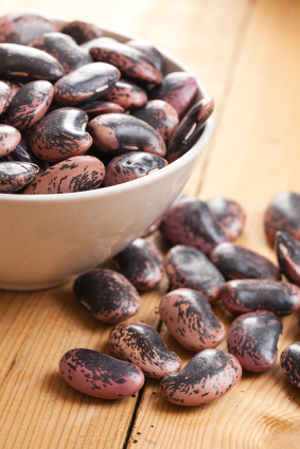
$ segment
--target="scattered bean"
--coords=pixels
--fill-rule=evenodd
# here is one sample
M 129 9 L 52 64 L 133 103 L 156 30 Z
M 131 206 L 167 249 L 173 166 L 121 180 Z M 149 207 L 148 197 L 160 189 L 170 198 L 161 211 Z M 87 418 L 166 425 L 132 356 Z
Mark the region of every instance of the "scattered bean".
M 283 371 L 286 376 L 291 383 L 296 387 L 300 387 L 300 341 L 292 344 L 285 348 L 281 355 L 281 363 Z
M 1 124 L 0 125 L 0 157 L 4 157 L 10 153 L 16 148 L 19 143 L 21 139 L 21 135 L 19 131 L 13 127 Z
M 115 103 L 123 107 L 124 109 L 129 110 L 140 107 L 147 102 L 147 94 L 142 88 L 135 84 L 130 81 L 125 80 L 121 79 L 113 86 L 105 96 L 104 99 L 113 103 Z
M 234 201 L 226 199 L 222 197 L 214 197 L 207 202 L 207 205 L 211 212 L 211 213 L 215 215 L 221 226 L 223 226 L 226 230 L 226 232 L 229 237 L 231 241 L 234 240 L 242 234 L 245 225 L 246 219 L 246 215 L 241 205 Z
M 300 243 L 296 240 L 289 236 L 283 232 L 277 230 L 276 236 L 275 245 L 277 256 L 278 261 L 281 271 L 284 275 L 290 282 L 300 286 Z
M 36 177 L 39 172 L 39 167 L 35 164 L 24 162 L 0 162 L 0 193 L 12 193 L 16 192 L 20 190 L 32 181 Z
M 65 24 L 61 31 L 61 32 L 66 34 L 72 37 L 76 41 L 78 45 L 80 45 L 86 42 L 103 36 L 103 31 L 99 29 L 96 25 L 91 23 L 77 20 Z

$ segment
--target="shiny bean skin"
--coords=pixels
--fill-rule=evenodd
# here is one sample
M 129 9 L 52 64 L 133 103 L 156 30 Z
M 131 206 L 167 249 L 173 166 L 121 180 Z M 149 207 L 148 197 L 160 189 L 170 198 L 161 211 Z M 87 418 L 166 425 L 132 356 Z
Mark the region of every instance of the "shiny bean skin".
M 33 182 L 27 186 L 23 193 L 24 194 L 33 194 L 37 195 L 42 194 L 55 194 L 76 192 L 95 189 L 99 187 L 103 180 L 105 172 L 105 168 L 101 161 L 90 156 L 77 156 L 63 161 L 51 167 L 37 176 Z
M 207 205 L 211 212 L 214 214 L 221 226 L 225 228 L 228 235 L 231 241 L 235 239 L 242 234 L 245 225 L 246 219 L 246 215 L 241 205 L 234 201 L 221 197 L 215 197 L 210 199 L 207 203 Z
M 134 40 L 127 41 L 126 44 L 127 45 L 138 50 L 146 55 L 148 58 L 157 69 L 161 75 L 163 74 L 164 62 L 162 55 L 149 41 L 142 39 L 132 39 Z
M 121 274 L 109 269 L 96 269 L 78 277 L 75 282 L 73 288 L 76 299 L 88 309 L 96 319 L 106 323 L 112 323 L 123 320 L 132 316 L 138 312 L 141 302 L 139 294 L 133 285 Z
M 276 235 L 275 246 L 278 261 L 281 271 L 288 280 L 292 283 L 300 287 L 300 243 L 296 240 L 289 236 L 283 232 L 277 231 Z
M 4 117 L 4 123 L 13 126 L 21 131 L 30 128 L 43 118 L 51 104 L 54 93 L 53 85 L 48 81 L 38 80 L 40 81 L 33 81 L 22 86 L 14 97 Z
M 206 349 L 193 357 L 183 369 L 177 373 L 172 374 L 163 378 L 160 384 L 161 393 L 165 399 L 174 404 L 184 406 L 196 406 L 205 403 L 211 402 L 224 395 L 238 383 L 242 375 L 242 369 L 240 364 L 236 358 L 226 352 L 215 349 Z
M 174 338 L 185 348 L 191 351 L 198 352 L 207 348 L 213 348 L 219 345 L 224 339 L 226 334 L 224 325 L 218 319 L 213 312 L 207 298 L 199 292 L 186 288 L 181 288 L 170 292 L 163 297 L 160 303 L 159 310 L 161 318 Z
M 87 102 L 80 106 L 80 109 L 84 110 L 88 115 L 90 119 L 94 118 L 96 116 L 109 113 L 123 113 L 125 109 L 117 104 L 105 101 L 97 100 L 93 100 L 95 101 L 91 101 Z
M 70 36 L 56 32 L 52 33 L 47 33 L 39 37 L 30 43 L 30 47 L 36 48 L 45 52 L 53 56 L 57 60 L 58 60 L 65 70 L 66 75 L 80 67 L 93 62 L 92 58 L 85 50 L 78 46 L 74 39 Z
M 163 257 L 161 253 L 155 245 L 140 238 L 138 238 L 132 242 L 129 246 L 115 256 L 114 255 L 114 260 L 117 264 L 118 268 L 125 277 L 140 291 L 147 291 L 156 287 L 162 279 L 163 275 Z
M 77 106 L 84 102 L 95 100 L 105 95 L 112 87 L 120 77 L 120 73 L 117 68 L 109 64 L 99 62 L 85 65 L 68 74 L 55 83 L 54 92 L 55 101 L 60 104 L 65 105 Z
M 173 135 L 177 128 L 179 121 L 178 115 L 175 109 L 168 103 L 162 100 L 151 100 L 146 103 L 142 106 L 135 110 L 131 112 L 132 115 L 144 121 L 153 127 L 161 136 L 167 145 L 170 141 Z
M 29 147 L 26 141 L 21 139 L 20 143 L 17 146 L 13 151 L 1 159 L 1 161 L 6 162 L 27 162 L 33 164 L 38 165 L 40 172 L 42 172 L 46 170 L 50 167 L 48 162 L 42 160 L 35 156 L 35 155 Z
M 91 48 L 95 47 L 99 44 L 101 45 L 106 42 L 118 42 L 117 40 L 109 37 L 103 36 L 104 37 L 99 37 L 86 42 L 80 45 L 80 47 L 86 51 L 88 53 Z
M 13 95 L 12 92 L 11 88 L 5 83 L 1 81 L 0 82 L 0 115 L 4 113 L 8 108 L 12 100 Z
M 170 286 L 172 290 L 180 288 L 187 288 L 195 290 L 203 294 L 211 302 L 217 300 L 219 296 L 220 289 L 225 282 L 223 275 L 218 270 L 210 261 L 203 252 L 189 246 L 182 245 L 175 246 L 167 253 L 164 264 L 166 273 L 170 282 Z
M 130 110 L 141 106 L 147 102 L 147 94 L 142 88 L 131 82 L 120 78 L 105 96 L 104 99 L 113 103 L 115 103 L 121 106 L 126 110 Z
M 147 377 L 159 379 L 171 373 L 179 371 L 181 366 L 181 361 L 177 354 L 169 350 L 162 338 L 156 330 L 148 324 L 138 322 L 136 323 L 122 324 L 112 329 L 109 339 L 109 343 L 113 354 L 122 359 L 132 363 L 139 367 Z
M 214 108 L 214 101 L 210 98 L 204 98 L 194 105 L 187 113 L 181 122 L 173 135 L 167 150 L 167 159 L 169 163 L 173 162 L 185 154 L 199 139 L 204 129 L 205 124 L 213 112 Z
M 125 153 L 114 158 L 107 164 L 105 178 L 103 184 L 104 187 L 120 184 L 144 177 L 159 170 L 168 165 L 166 160 L 156 155 L 149 153 L 138 151 Z
M 92 144 L 92 138 L 85 130 L 88 120 L 87 114 L 83 110 L 72 108 L 62 108 L 53 111 L 45 116 L 35 127 L 30 139 L 30 147 L 37 157 L 50 162 L 58 162 L 74 156 L 78 156 L 86 152 Z
M 227 236 L 216 220 L 211 214 L 206 204 L 196 198 L 190 197 L 186 197 L 181 200 L 175 202 L 165 214 L 160 229 L 164 237 L 171 241 L 173 245 L 183 244 L 193 246 L 208 255 L 218 244 L 228 240 Z
M 263 372 L 271 368 L 276 362 L 278 354 L 278 341 L 283 330 L 283 326 L 280 320 L 271 313 L 261 311 L 244 314 L 234 320 L 231 325 L 228 331 L 227 341 L 228 347 L 228 352 L 237 358 L 243 368 L 248 371 L 255 372 Z
M 21 87 L 20 84 L 9 80 L 2 80 L 0 81 L 4 83 L 11 89 L 12 95 L 12 99 Z
M 56 26 L 45 17 L 41 15 L 40 11 L 36 11 L 31 9 L 18 9 L 7 14 L 1 17 L 0 22 L 0 42 L 16 43 L 17 44 L 25 45 L 32 40 L 41 35 L 48 32 L 57 31 Z
M 0 76 L 10 79 L 14 81 L 22 80 L 22 82 L 26 82 L 30 80 L 39 79 L 54 81 L 63 76 L 65 73 L 64 69 L 58 61 L 50 55 L 40 50 L 22 45 L 7 43 L 2 43 L 0 46 Z
M 101 151 L 109 153 L 113 156 L 125 153 L 129 151 L 144 151 L 164 157 L 166 151 L 166 147 L 160 135 L 148 124 L 134 117 L 123 114 L 104 114 L 95 118 L 89 122 L 88 130 L 93 138 L 93 142 Z
M 195 78 L 193 75 L 183 72 L 172 72 L 164 77 L 161 83 L 155 88 L 150 91 L 148 96 L 150 100 L 156 99 L 160 99 L 165 101 L 173 106 L 179 116 L 184 113 L 191 104 L 196 94 L 197 90 L 197 83 Z
M 225 308 L 231 312 L 236 314 L 240 314 L 258 310 L 267 310 L 279 316 L 283 316 L 291 314 L 300 308 L 300 289 L 296 285 L 289 283 L 271 280 L 251 279 L 244 280 L 235 280 L 225 283 L 220 290 L 220 298 Z
M 300 342 L 295 342 L 284 349 L 281 355 L 281 364 L 283 371 L 285 375 L 292 384 L 300 389 Z
M 86 42 L 103 36 L 103 31 L 99 29 L 96 25 L 91 23 L 77 20 L 65 24 L 61 31 L 61 32 L 70 36 L 76 41 L 78 45 L 80 45 Z
M 210 260 L 218 269 L 222 273 L 226 279 L 267 279 L 280 280 L 281 278 L 280 271 L 270 260 L 248 249 L 235 244 L 226 242 L 216 246 L 210 255 Z
M 0 162 L 0 193 L 12 193 L 16 192 L 20 190 L 35 179 L 39 172 L 39 167 L 35 164 L 24 162 Z
M 12 152 L 16 148 L 19 143 L 21 139 L 21 135 L 19 131 L 15 128 L 11 126 L 0 124 L 0 156 L 1 158 L 7 155 Z
M 295 192 L 287 191 L 283 191 L 276 195 L 272 200 L 265 213 L 264 222 L 265 231 L 267 238 L 272 245 L 274 243 L 277 230 L 278 231 L 282 231 L 300 242 L 300 194 Z
M 90 396 L 105 399 L 120 399 L 127 396 L 130 396 L 140 390 L 144 383 L 145 379 L 141 370 L 134 365 L 127 362 L 121 361 L 97 351 L 81 348 L 77 348 L 68 351 L 61 359 L 59 366 L 60 371 L 64 379 L 70 386 L 79 391 Z
M 90 53 L 94 60 L 105 62 L 112 64 L 119 69 L 124 76 L 130 78 L 146 82 L 160 84 L 162 77 L 156 68 L 143 52 L 141 52 L 124 44 L 118 42 L 106 41 L 99 41 L 99 43 L 90 49 Z

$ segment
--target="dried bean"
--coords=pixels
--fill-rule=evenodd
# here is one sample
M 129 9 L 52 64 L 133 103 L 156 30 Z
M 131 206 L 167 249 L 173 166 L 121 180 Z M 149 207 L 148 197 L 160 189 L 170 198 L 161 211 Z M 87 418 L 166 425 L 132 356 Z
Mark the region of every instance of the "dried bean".
M 115 359 L 102 353 L 88 349 L 78 348 L 69 351 L 62 357 L 59 367 L 64 380 L 72 387 L 81 392 L 90 396 L 105 399 L 119 399 L 133 394 L 140 390 L 144 383 L 144 376 L 141 370 L 133 364 Z
M 299 388 L 300 386 L 300 341 L 292 344 L 285 348 L 281 355 L 281 363 L 283 371 L 286 376 L 291 383 L 295 386 Z
M 281 231 L 277 231 L 276 236 L 275 246 L 277 254 L 277 258 L 281 271 L 284 275 L 290 282 L 300 286 L 300 243 L 296 240 Z
M 103 36 L 103 31 L 99 29 L 96 25 L 91 23 L 77 20 L 65 24 L 61 31 L 61 32 L 70 36 L 76 41 L 78 45 L 82 44 L 86 42 Z
M 136 323 L 122 324 L 112 329 L 109 339 L 110 346 L 113 354 L 122 359 L 131 362 L 140 368 L 146 376 L 157 379 L 159 379 L 171 373 L 179 371 L 181 366 L 181 362 L 179 356 L 168 349 L 162 338 L 156 330 L 147 324 L 138 322 Z
M 20 190 L 35 179 L 39 172 L 39 167 L 35 164 L 24 162 L 0 162 L 0 193 L 12 193 L 16 192 Z
M 13 151 L 4 157 L 2 159 L 3 162 L 27 162 L 33 164 L 38 165 L 41 173 L 49 168 L 49 163 L 38 158 L 35 155 L 29 147 L 26 141 L 21 139 L 20 143 L 17 146 Z
M 4 113 L 8 108 L 12 100 L 13 94 L 12 96 L 12 91 L 8 84 L 4 83 L 5 82 L 0 81 L 0 115 Z
M 87 114 L 88 114 L 89 118 L 93 118 L 96 116 L 108 113 L 122 113 L 124 112 L 124 108 L 114 103 L 108 102 L 107 101 L 95 100 L 96 101 L 91 101 L 87 102 L 80 106 L 80 109 L 84 110 Z
M 162 76 L 163 72 L 164 62 L 162 55 L 151 43 L 146 40 L 142 39 L 132 39 L 134 40 L 127 41 L 126 44 L 127 45 L 140 51 L 145 54 L 152 63 L 157 69 Z
M 220 197 L 214 197 L 207 202 L 207 205 L 210 210 L 215 216 L 222 227 L 223 226 L 226 230 L 227 234 L 231 241 L 236 239 L 243 231 L 245 225 L 246 219 L 246 215 L 242 207 L 237 202 Z
M 140 107 L 147 102 L 147 95 L 145 91 L 140 87 L 133 83 L 127 80 L 122 79 L 116 82 L 116 83 L 105 96 L 104 99 L 113 103 L 115 103 L 123 107 L 124 109 L 129 110 Z
M 218 319 L 213 312 L 209 303 L 205 296 L 198 292 L 187 288 L 182 288 L 173 291 L 164 296 L 160 302 L 159 311 L 161 318 L 174 338 L 184 347 L 189 350 L 197 352 L 207 348 L 213 348 L 219 345 L 224 339 L 226 334 L 224 325 Z
M 21 135 L 19 131 L 13 127 L 1 124 L 0 125 L 0 156 L 1 158 L 7 155 L 13 151 L 17 146 L 19 143 L 21 139 Z

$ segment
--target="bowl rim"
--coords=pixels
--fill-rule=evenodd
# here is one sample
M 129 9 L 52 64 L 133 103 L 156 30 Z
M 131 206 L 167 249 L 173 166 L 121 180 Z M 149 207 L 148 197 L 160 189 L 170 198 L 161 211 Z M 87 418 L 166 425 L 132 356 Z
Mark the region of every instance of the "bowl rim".
M 90 199 L 113 196 L 120 191 L 125 192 L 145 186 L 176 171 L 182 165 L 188 164 L 191 160 L 197 157 L 202 151 L 202 141 L 206 141 L 206 136 L 211 134 L 214 125 L 215 113 L 213 113 L 206 124 L 203 132 L 199 139 L 188 152 L 173 162 L 166 166 L 161 170 L 147 176 L 124 183 L 106 187 L 86 191 L 55 194 L 26 195 L 13 193 L 0 193 L 0 201 L 25 202 L 51 202 L 80 201 L 83 199 Z M 189 73 L 195 77 L 201 98 L 209 96 L 205 87 L 196 75 L 183 63 L 169 52 L 159 46 L 156 46 L 165 59 L 178 66 L 180 71 Z M 131 33 L 125 32 L 117 28 L 106 25 L 100 23 L 96 25 L 104 31 L 104 37 L 107 34 L 114 34 L 123 39 L 145 39 Z M 56 22 L 60 27 L 67 23 L 76 19 L 63 16 L 47 15 L 49 19 Z

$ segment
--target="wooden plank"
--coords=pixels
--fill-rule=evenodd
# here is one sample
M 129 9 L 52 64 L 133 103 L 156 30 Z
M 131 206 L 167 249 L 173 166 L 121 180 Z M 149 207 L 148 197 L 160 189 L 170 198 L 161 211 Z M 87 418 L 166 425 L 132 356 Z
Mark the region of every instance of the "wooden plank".
M 254 6 L 254 14 L 245 35 L 245 41 L 236 68 L 232 73 L 231 87 L 224 107 L 225 111 L 213 143 L 202 189 L 198 193 L 204 200 L 216 195 L 221 195 L 236 199 L 245 206 L 248 214 L 248 222 L 245 234 L 239 239 L 239 243 L 275 259 L 274 252 L 267 246 L 262 227 L 263 213 L 271 197 L 281 190 L 286 189 L 300 190 L 300 183 L 298 174 L 300 133 L 298 107 L 299 89 L 298 76 L 300 68 L 298 49 L 300 34 L 300 4 L 292 1 L 258 0 Z M 278 360 L 274 368 L 260 375 L 245 373 L 241 382 L 232 392 L 213 403 L 194 408 L 179 408 L 168 403 L 159 395 L 159 384 L 153 381 L 148 384 L 141 402 L 129 444 L 130 449 L 141 447 L 145 449 L 155 446 L 164 449 L 177 447 L 227 449 L 236 449 L 298 447 L 300 443 L 299 418 L 300 393 L 284 377 Z M 284 333 L 279 346 L 279 352 L 291 342 L 299 340 L 298 313 L 283 319 Z M 164 326 L 161 333 L 170 348 L 178 353 L 185 365 L 192 355 L 179 347 Z M 217 303 L 213 308 L 222 321 L 228 326 L 232 320 L 231 315 L 223 310 Z M 221 343 L 220 349 L 226 350 L 226 343 Z

